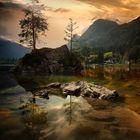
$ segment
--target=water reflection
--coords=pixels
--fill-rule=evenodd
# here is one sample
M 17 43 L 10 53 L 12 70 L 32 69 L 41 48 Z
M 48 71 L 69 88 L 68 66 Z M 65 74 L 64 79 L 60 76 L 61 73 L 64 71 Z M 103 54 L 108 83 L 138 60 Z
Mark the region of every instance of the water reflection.
M 65 113 L 66 111 L 67 118 L 69 122 L 69 125 L 73 124 L 72 123 L 72 112 L 73 114 L 72 109 L 72 96 L 70 94 L 69 99 L 69 104 L 68 105 L 70 106 L 67 107 Z
M 72 121 L 72 96 L 70 94 L 70 104 L 69 117 L 69 125 L 71 125 Z
M 44 99 L 33 96 L 31 92 L 27 92 L 27 89 L 39 87 L 42 83 L 45 85 L 46 78 L 42 77 L 38 78 L 36 82 L 34 82 L 34 78 L 32 76 L 32 84 L 29 78 L 19 84 L 13 80 L 9 80 L 13 83 L 8 83 L 9 86 L 5 86 L 1 89 L 0 100 L 0 140 L 18 140 L 16 139 L 24 140 L 80 140 L 91 140 L 95 139 L 106 140 L 115 140 L 119 139 L 128 140 L 140 140 L 140 115 L 138 114 L 140 111 L 140 98 L 139 94 L 140 88 L 139 86 L 140 84 L 138 79 L 140 78 L 139 71 L 138 69 L 123 69 L 119 67 L 118 68 L 110 66 L 112 67 L 102 67 L 94 69 L 90 69 L 86 71 L 86 76 L 91 77 L 92 81 L 96 82 L 96 80 L 101 83 L 110 88 L 117 89 L 120 95 L 125 98 L 124 102 L 110 102 L 96 99 L 68 96 L 64 98 L 58 90 L 55 94 L 51 93 L 49 96 L 49 100 Z M 4 85 L 1 80 L 2 85 Z M 79 79 L 82 77 L 78 77 Z M 5 77 L 1 78 L 4 79 Z M 106 81 L 103 83 L 101 82 Z
M 107 78 L 105 77 L 109 77 L 111 78 L 110 80 L 114 78 L 116 78 L 116 80 L 123 79 L 129 79 L 127 80 L 136 79 L 134 78 L 139 79 L 140 77 L 140 66 L 138 65 L 129 67 L 129 65 L 121 65 L 117 64 L 119 65 L 100 65 L 94 66 L 94 65 L 89 68 L 90 69 L 85 69 L 82 74 L 83 74 L 83 76 L 91 77 L 99 80 L 103 80 Z
M 23 137 L 22 135 L 23 140 L 38 140 L 42 137 L 43 137 L 44 134 L 42 130 L 47 126 L 47 113 L 46 111 L 41 109 L 42 108 L 38 106 L 35 102 L 35 97 L 33 96 L 32 100 L 28 100 L 30 101 L 23 104 L 22 102 L 22 107 L 20 107 L 20 110 L 22 110 L 21 122 L 22 122 L 24 127 L 22 133 Z

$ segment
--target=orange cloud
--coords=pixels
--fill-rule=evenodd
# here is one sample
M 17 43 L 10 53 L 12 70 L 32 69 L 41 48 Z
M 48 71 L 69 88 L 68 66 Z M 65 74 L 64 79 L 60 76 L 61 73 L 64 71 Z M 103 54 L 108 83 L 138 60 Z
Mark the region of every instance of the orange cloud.
M 130 9 L 140 8 L 139 6 L 138 8 L 138 4 L 140 4 L 140 1 L 138 0 L 76 0 L 79 1 L 90 4 L 98 8 L 101 8 L 103 5 L 109 7 L 116 7 Z
M 65 13 L 70 12 L 70 10 L 65 8 L 59 8 L 54 11 L 56 12 Z
M 93 17 L 100 18 L 115 19 L 119 20 L 123 22 L 127 22 L 139 16 L 140 14 L 140 0 L 76 0 L 92 6 L 95 7 L 96 7 L 97 10 L 95 11 L 91 10 L 89 11 L 92 15 L 93 13 Z
M 65 43 L 66 43 L 63 38 L 65 37 L 65 33 L 64 31 L 68 23 L 68 19 L 71 17 L 75 21 L 76 21 L 79 27 L 75 32 L 76 33 L 81 34 L 87 29 L 90 24 L 92 24 L 91 21 L 101 18 L 105 19 L 109 19 L 119 22 L 117 21 L 123 22 L 127 22 L 139 16 L 140 12 L 140 0 L 64 0 L 46 0 L 42 0 L 41 2 L 47 6 L 46 11 L 44 11 L 45 16 L 48 16 L 49 30 L 47 33 L 47 37 L 41 37 L 41 40 L 39 44 L 39 47 L 58 47 Z M 23 13 L 21 8 L 26 7 L 26 3 L 23 3 L 23 0 L 9 0 L 6 2 L 7 0 L 0 0 L 4 2 L 0 4 L 0 26 L 1 34 L 18 41 L 18 36 L 16 35 L 20 32 L 20 28 L 18 24 L 20 19 L 24 17 L 24 13 Z M 7 32 L 2 32 L 2 29 L 6 31 L 7 29 Z M 3 7 L 3 3 L 4 5 L 6 7 Z M 47 42 L 47 45 L 44 43 Z
M 57 13 L 67 13 L 71 11 L 70 9 L 63 8 L 59 8 L 47 7 L 47 11 Z

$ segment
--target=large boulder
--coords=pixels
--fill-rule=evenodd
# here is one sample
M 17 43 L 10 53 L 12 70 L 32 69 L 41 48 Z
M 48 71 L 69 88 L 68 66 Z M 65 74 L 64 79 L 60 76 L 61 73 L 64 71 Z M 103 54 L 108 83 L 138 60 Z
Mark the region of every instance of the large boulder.
M 21 60 L 14 70 L 15 73 L 28 74 L 65 74 L 80 74 L 80 73 L 83 68 L 80 61 L 77 56 L 70 52 L 66 45 L 60 47 L 55 49 L 49 48 L 45 48 L 39 49 L 35 51 L 33 51 L 29 54 L 26 54 Z

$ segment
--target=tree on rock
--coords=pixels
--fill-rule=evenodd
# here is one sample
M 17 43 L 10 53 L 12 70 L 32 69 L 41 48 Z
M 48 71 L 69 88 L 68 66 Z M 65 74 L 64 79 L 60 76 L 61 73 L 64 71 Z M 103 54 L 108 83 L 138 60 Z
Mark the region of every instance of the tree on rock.
M 29 6 L 25 9 L 24 10 L 25 15 L 24 19 L 21 19 L 19 23 L 19 24 L 21 28 L 21 33 L 19 34 L 20 40 L 21 43 L 27 42 L 25 43 L 28 43 L 35 51 L 36 47 L 36 43 L 38 39 L 40 34 L 45 34 L 45 31 L 48 30 L 48 25 L 47 20 L 44 16 L 42 12 L 44 9 L 45 11 L 45 6 L 40 4 L 38 0 L 32 0 L 32 3 L 28 5 Z
M 66 37 L 63 39 L 69 42 L 67 43 L 70 43 L 70 50 L 72 53 L 72 47 L 74 40 L 74 34 L 75 36 L 74 31 L 79 27 L 75 25 L 78 24 L 72 20 L 74 19 L 70 18 L 69 19 L 69 23 L 66 28 L 65 33 L 66 33 Z

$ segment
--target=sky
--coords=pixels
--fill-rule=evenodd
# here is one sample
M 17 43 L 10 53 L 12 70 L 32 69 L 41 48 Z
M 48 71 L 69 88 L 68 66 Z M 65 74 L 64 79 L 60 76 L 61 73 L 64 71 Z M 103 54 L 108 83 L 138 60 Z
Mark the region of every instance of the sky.
M 46 36 L 41 36 L 38 42 L 38 48 L 45 47 L 49 47 L 54 48 L 59 47 L 66 43 L 64 40 L 65 35 L 64 31 L 69 21 L 69 18 L 71 18 L 75 21 L 76 21 L 79 27 L 76 31 L 75 29 L 75 34 L 77 34 L 81 35 L 95 20 L 100 19 L 107 19 L 115 21 L 121 24 L 122 23 L 128 22 L 140 16 L 140 0 L 40 0 L 40 4 L 44 4 L 48 8 L 44 12 L 44 13 L 48 20 L 49 26 L 49 31 L 46 32 Z M 30 2 L 30 0 L 0 0 L 0 37 L 3 38 L 9 39 L 14 41 L 19 42 L 19 39 L 18 34 L 20 33 L 19 20 L 23 18 L 24 16 L 23 10 Z

